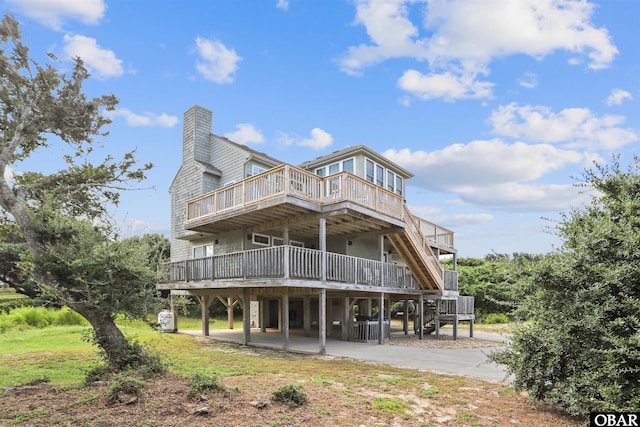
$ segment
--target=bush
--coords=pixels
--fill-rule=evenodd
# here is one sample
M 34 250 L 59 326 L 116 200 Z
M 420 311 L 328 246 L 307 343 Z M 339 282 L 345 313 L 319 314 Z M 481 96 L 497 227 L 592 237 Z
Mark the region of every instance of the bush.
M 188 397 L 192 397 L 198 393 L 200 393 L 206 390 L 216 390 L 226 392 L 225 386 L 222 383 L 218 376 L 214 374 L 210 375 L 197 373 L 191 376 L 191 383 L 190 387 L 188 391 Z
M 139 399 L 142 395 L 145 385 L 142 381 L 134 377 L 128 377 L 121 376 L 111 385 L 107 394 L 107 399 L 110 404 L 125 402 L 134 399 Z
M 272 400 L 293 405 L 299 406 L 305 404 L 307 401 L 307 395 L 302 390 L 302 386 L 298 385 L 284 385 L 273 391 L 272 396 Z
M 10 328 L 23 326 L 24 327 L 42 328 L 50 326 L 82 325 L 87 323 L 82 316 L 66 307 L 57 310 L 40 306 L 35 307 L 26 305 L 12 308 L 7 314 L 0 311 L 0 333 L 4 332 Z
M 486 324 L 496 324 L 507 323 L 509 322 L 509 318 L 505 314 L 501 313 L 489 313 L 481 319 L 481 323 Z

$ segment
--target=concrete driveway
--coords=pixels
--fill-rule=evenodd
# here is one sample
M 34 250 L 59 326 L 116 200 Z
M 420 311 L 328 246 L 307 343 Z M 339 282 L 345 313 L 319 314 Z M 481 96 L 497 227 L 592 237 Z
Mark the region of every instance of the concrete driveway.
M 330 356 L 348 358 L 406 368 L 431 371 L 478 378 L 491 381 L 502 382 L 510 381 L 502 366 L 488 362 L 487 354 L 497 348 L 493 346 L 470 348 L 442 348 L 421 346 L 385 345 L 350 342 L 334 339 L 328 339 L 326 343 L 326 354 Z M 249 345 L 277 349 L 283 349 L 283 336 L 279 333 L 270 332 L 262 333 L 258 330 L 252 330 Z M 319 350 L 319 343 L 318 338 L 290 335 L 288 351 L 304 353 L 317 354 Z M 217 329 L 210 331 L 210 338 L 221 341 L 242 344 L 243 335 L 241 330 Z M 505 337 L 498 334 L 475 332 L 475 339 L 482 341 L 495 341 L 504 342 Z M 191 335 L 201 335 L 201 331 L 179 331 Z

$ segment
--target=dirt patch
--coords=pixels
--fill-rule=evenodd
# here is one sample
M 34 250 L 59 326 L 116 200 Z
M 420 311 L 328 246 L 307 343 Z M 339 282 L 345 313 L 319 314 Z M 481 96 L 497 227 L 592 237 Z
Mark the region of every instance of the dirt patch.
M 139 398 L 112 404 L 107 397 L 110 385 L 106 382 L 90 387 L 59 389 L 49 386 L 6 392 L 0 396 L 0 425 L 43 426 L 75 425 L 82 426 L 200 426 L 205 425 L 228 426 L 393 426 L 416 425 L 443 426 L 492 426 L 515 425 L 550 426 L 576 426 L 577 421 L 544 408 L 534 408 L 527 397 L 514 393 L 503 385 L 454 376 L 436 376 L 426 373 L 398 374 L 398 370 L 380 371 L 376 368 L 368 368 L 365 374 L 359 371 L 353 373 L 353 381 L 346 385 L 328 377 L 293 380 L 288 372 L 231 376 L 223 379 L 226 391 L 208 390 L 189 397 L 190 379 L 171 375 L 146 382 L 143 392 Z M 271 394 L 278 387 L 294 383 L 301 386 L 308 397 L 308 403 L 300 407 L 272 401 Z M 291 365 L 294 372 L 297 360 L 292 360 Z M 230 345 L 224 351 L 233 351 Z M 272 354 L 266 351 L 265 358 Z
M 441 335 L 440 339 L 436 339 L 435 335 L 424 335 L 424 339 L 420 340 L 418 335 L 411 333 L 407 335 L 399 334 L 392 334 L 390 339 L 386 344 L 391 345 L 395 345 L 417 347 L 442 348 L 488 348 L 503 347 L 505 343 L 498 341 L 459 336 L 455 341 L 452 336 L 446 335 Z

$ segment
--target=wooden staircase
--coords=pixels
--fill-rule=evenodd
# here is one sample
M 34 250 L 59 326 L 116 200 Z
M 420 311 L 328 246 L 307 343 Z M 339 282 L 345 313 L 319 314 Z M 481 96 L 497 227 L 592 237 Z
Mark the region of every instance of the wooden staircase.
M 444 291 L 444 271 L 425 236 L 421 232 L 419 227 L 407 206 L 403 203 L 403 219 L 405 223 L 405 228 L 403 232 L 387 236 L 397 252 L 401 255 L 410 269 L 416 279 L 424 290 L 429 290 Z

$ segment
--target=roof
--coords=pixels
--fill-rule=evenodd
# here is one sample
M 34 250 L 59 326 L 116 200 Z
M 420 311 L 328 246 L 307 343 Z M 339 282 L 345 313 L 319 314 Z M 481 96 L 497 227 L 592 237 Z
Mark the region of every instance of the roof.
M 197 160 L 196 159 L 196 164 L 198 164 L 202 169 L 203 167 L 203 172 L 211 174 L 220 177 L 222 174 L 221 170 L 214 166 L 209 163 Z
M 340 160 L 357 154 L 363 154 L 377 161 L 377 162 L 392 166 L 395 169 L 406 178 L 410 178 L 414 176 L 414 174 L 388 159 L 365 145 L 356 145 L 340 150 L 334 152 L 300 164 L 299 167 L 310 170 L 313 169 L 317 166 Z
M 265 163 L 275 166 L 286 163 L 282 161 L 266 154 L 253 149 L 246 145 L 234 142 L 226 137 L 218 135 L 211 133 L 216 137 L 224 141 L 245 151 L 249 152 L 250 156 L 255 159 L 259 160 Z

